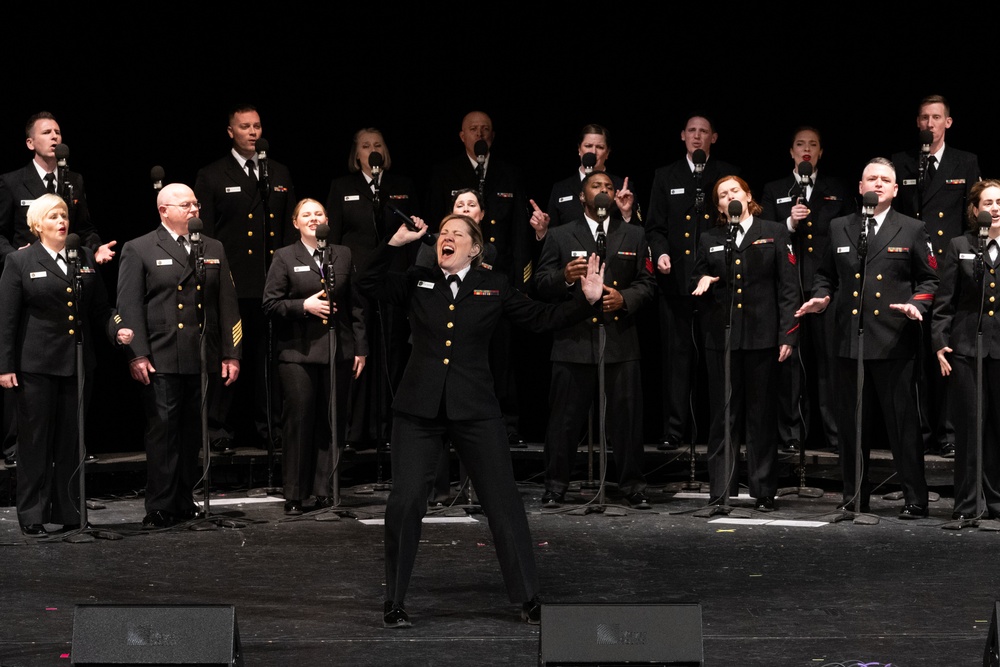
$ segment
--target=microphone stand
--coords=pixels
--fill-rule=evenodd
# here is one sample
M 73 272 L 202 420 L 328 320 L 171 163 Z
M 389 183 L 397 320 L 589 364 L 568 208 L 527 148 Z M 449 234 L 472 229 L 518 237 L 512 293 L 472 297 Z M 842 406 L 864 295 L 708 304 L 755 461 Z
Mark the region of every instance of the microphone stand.
M 337 335 L 333 295 L 335 287 L 335 275 L 333 267 L 332 249 L 328 244 L 322 250 L 322 270 L 324 286 L 330 308 L 330 312 L 327 319 L 328 329 L 328 352 L 329 356 L 328 375 L 330 386 L 330 393 L 328 411 L 328 418 L 330 426 L 330 449 L 332 460 L 332 498 L 334 507 L 340 506 L 341 502 L 340 479 L 340 459 L 337 404 L 336 369 Z
M 263 372 L 265 391 L 265 419 L 267 434 L 267 487 L 264 491 L 265 495 L 284 490 L 275 485 L 276 446 L 275 442 L 276 438 L 273 414 L 273 375 L 272 370 L 274 354 L 274 343 L 273 322 L 271 318 L 266 318 L 265 347 L 265 355 Z M 274 233 L 269 202 L 271 190 L 269 182 L 269 161 L 265 152 L 259 161 L 260 167 L 260 177 L 258 181 L 258 187 L 261 197 L 263 211 L 264 247 L 264 265 L 265 280 L 273 258 L 274 247 Z
M 388 490 L 391 486 L 382 479 L 382 453 L 391 452 L 391 447 L 384 404 L 385 400 L 384 388 L 392 386 L 388 362 L 388 334 L 385 313 L 386 306 L 380 301 L 374 300 L 372 304 L 377 319 L 379 340 L 373 341 L 369 348 L 376 353 L 374 373 L 375 389 L 376 461 L 376 482 L 372 485 L 373 490 Z M 381 196 L 381 175 L 383 167 L 372 168 L 373 198 L 373 230 L 376 241 L 380 243 L 384 236 L 382 232 L 384 211 Z M 390 203 L 393 212 L 408 219 L 401 211 Z M 371 156 L 368 162 L 371 166 Z
M 858 313 L 856 380 L 855 439 L 854 465 L 855 469 L 855 491 L 853 501 L 854 508 L 852 513 L 845 509 L 849 503 L 844 503 L 844 508 L 842 512 L 834 516 L 833 524 L 853 516 L 854 524 L 865 525 L 876 525 L 880 522 L 877 516 L 861 513 L 862 484 L 864 479 L 863 460 L 863 393 L 865 377 L 864 354 L 864 300 L 867 272 L 868 236 L 868 226 L 873 217 L 866 211 L 862 217 L 862 227 L 857 245 L 858 250 L 860 281 Z
M 83 305 L 83 281 L 79 256 L 69 258 L 70 254 L 67 250 L 68 272 L 72 280 L 73 298 L 74 302 L 73 313 L 77 326 L 75 328 L 75 359 L 77 386 L 77 397 L 78 459 L 79 463 L 78 498 L 79 529 L 69 532 L 61 540 L 70 543 L 79 543 L 92 542 L 96 538 L 112 540 L 122 539 L 122 535 L 111 531 L 92 529 L 89 524 L 86 496 L 85 394 L 86 375 L 84 357 L 84 327 L 89 324 L 82 319 L 81 313 L 85 312 Z
M 727 475 L 719 504 L 711 504 L 694 512 L 692 516 L 704 518 L 720 515 L 730 515 L 734 509 L 729 505 L 730 484 L 735 472 L 735 454 L 732 441 L 731 406 L 732 389 L 731 366 L 731 348 L 732 326 L 735 302 L 735 264 L 733 257 L 736 241 L 738 222 L 731 216 L 725 244 L 725 257 L 727 276 L 728 319 L 725 329 L 723 366 L 724 364 L 724 406 L 723 465 Z

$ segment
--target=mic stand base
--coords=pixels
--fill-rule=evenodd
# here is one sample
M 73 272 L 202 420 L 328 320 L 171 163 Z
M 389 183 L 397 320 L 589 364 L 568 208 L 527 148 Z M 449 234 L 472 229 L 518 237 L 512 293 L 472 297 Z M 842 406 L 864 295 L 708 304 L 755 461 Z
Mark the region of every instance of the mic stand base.
M 904 498 L 904 495 L 902 491 L 894 491 L 882 495 L 882 499 L 887 500 L 900 500 Z M 928 502 L 936 502 L 940 500 L 940 494 L 933 491 L 928 491 Z
M 748 519 L 753 517 L 748 511 L 728 505 L 708 505 L 694 512 L 692 516 L 700 518 L 709 518 L 715 516 L 728 516 L 735 518 Z

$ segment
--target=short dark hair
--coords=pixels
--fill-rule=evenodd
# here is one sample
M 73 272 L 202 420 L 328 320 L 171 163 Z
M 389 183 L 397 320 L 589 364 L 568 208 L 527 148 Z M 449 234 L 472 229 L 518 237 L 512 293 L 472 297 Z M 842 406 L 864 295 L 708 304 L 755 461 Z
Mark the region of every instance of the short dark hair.
M 451 210 L 454 210 L 455 203 L 460 196 L 466 194 L 474 194 L 481 209 L 485 212 L 485 204 L 478 190 L 474 188 L 464 188 L 453 193 L 450 202 L 450 206 Z
M 924 97 L 921 101 L 918 107 L 918 117 L 923 107 L 932 104 L 942 104 L 945 109 L 945 115 L 950 117 L 950 104 L 944 96 L 935 94 Z
M 45 119 L 56 121 L 56 120 L 53 114 L 47 111 L 41 111 L 29 117 L 26 123 L 25 130 L 25 137 L 26 139 L 30 138 L 34 126 L 37 121 Z
M 234 106 L 228 111 L 227 122 L 231 124 L 236 114 L 248 112 L 258 112 L 257 108 L 253 105 L 248 103 L 241 103 Z
M 821 132 L 816 128 L 812 126 L 808 125 L 801 125 L 795 128 L 791 136 L 791 145 L 793 145 L 794 147 L 795 139 L 799 133 L 807 131 L 815 133 L 819 141 L 821 147 L 823 142 Z
M 686 128 L 691 119 L 698 117 L 698 118 L 702 118 L 707 121 L 713 134 L 718 132 L 717 126 L 714 119 L 709 115 L 702 111 L 696 110 L 687 114 L 685 118 L 682 130 Z

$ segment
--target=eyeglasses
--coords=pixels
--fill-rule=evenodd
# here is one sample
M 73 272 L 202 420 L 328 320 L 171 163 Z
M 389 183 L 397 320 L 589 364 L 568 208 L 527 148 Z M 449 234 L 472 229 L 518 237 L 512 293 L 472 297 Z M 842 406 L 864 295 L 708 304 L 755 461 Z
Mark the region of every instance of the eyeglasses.
M 202 206 L 199 202 L 187 202 L 180 204 L 164 204 L 167 206 L 173 206 L 177 207 L 183 211 L 188 212 L 193 209 L 196 210 L 200 210 Z

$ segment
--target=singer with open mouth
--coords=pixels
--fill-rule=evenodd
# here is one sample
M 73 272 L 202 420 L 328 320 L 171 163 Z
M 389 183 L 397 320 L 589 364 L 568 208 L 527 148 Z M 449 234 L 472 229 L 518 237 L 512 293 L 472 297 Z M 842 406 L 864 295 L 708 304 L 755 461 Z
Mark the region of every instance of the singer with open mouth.
M 330 318 L 334 318 L 336 335 L 335 366 L 338 447 L 344 445 L 345 419 L 350 378 L 357 379 L 365 368 L 367 349 L 364 309 L 352 281 L 354 270 L 351 251 L 345 246 L 325 243 L 323 233 L 329 234 L 327 215 L 322 205 L 314 199 L 302 199 L 294 209 L 293 224 L 300 234 L 300 240 L 276 252 L 265 283 L 262 303 L 264 311 L 274 322 L 274 341 L 283 400 L 282 418 L 284 447 L 282 465 L 286 515 L 302 515 L 303 500 L 315 494 L 317 509 L 334 505 L 332 481 L 334 475 L 329 414 L 331 390 L 330 383 Z M 329 254 L 330 276 L 323 271 L 321 242 Z
M 933 305 L 932 338 L 942 376 L 952 378 L 952 389 L 948 396 L 952 402 L 956 437 L 956 451 L 954 472 L 955 492 L 953 520 L 966 520 L 982 518 L 1000 519 L 1000 413 L 996 409 L 1000 387 L 1000 324 L 996 300 L 1000 295 L 997 286 L 997 272 L 1000 261 L 1000 180 L 988 179 L 976 183 L 970 190 L 967 217 L 971 230 L 951 240 L 940 271 L 940 285 Z M 982 332 L 983 382 L 983 407 L 982 492 L 985 499 L 985 510 L 977 506 L 977 434 L 973 408 L 976 404 L 976 340 L 981 327 Z
M 386 586 L 382 625 L 388 629 L 411 626 L 404 604 L 421 534 L 421 523 L 444 439 L 449 439 L 466 467 L 488 520 L 510 601 L 522 603 L 521 618 L 531 623 L 539 623 L 538 581 L 526 515 L 513 475 L 507 435 L 488 362 L 490 337 L 502 317 L 534 331 L 555 330 L 587 317 L 600 297 L 603 273 L 596 255 L 590 257 L 581 285 L 570 302 L 557 305 L 535 302 L 513 288 L 504 273 L 479 268 L 484 242 L 479 226 L 468 216 L 451 214 L 442 221 L 436 245 L 438 268 L 414 266 L 403 273 L 389 271 L 389 266 L 406 245 L 424 236 L 428 227 L 420 220 L 408 220 L 375 253 L 371 262 L 358 278 L 361 291 L 371 297 L 408 308 L 413 342 L 410 358 L 393 403 L 392 462 L 392 489 L 387 502 L 385 525 Z
M 761 209 L 743 178 L 724 175 L 712 188 L 712 198 L 718 213 L 718 225 L 701 236 L 691 280 L 692 295 L 702 298 L 698 308 L 705 345 L 711 419 L 708 448 L 711 503 L 723 502 L 724 494 L 737 495 L 739 476 L 736 467 L 739 441 L 746 443 L 749 493 L 755 500 L 755 510 L 774 511 L 777 486 L 777 438 L 775 390 L 779 363 L 787 361 L 797 341 L 798 324 L 793 316 L 799 300 L 794 255 L 786 225 L 760 218 Z M 725 406 L 730 401 L 732 468 L 725 469 Z M 728 329 L 730 351 L 731 387 L 726 388 L 724 363 Z M 746 436 L 742 438 L 734 426 L 744 423 Z
M 76 530 L 81 522 L 75 477 L 80 465 L 78 454 L 77 338 L 82 335 L 85 378 L 89 379 L 96 367 L 93 335 L 102 328 L 120 344 L 130 343 L 133 333 L 111 309 L 92 249 L 80 246 L 79 236 L 69 234 L 69 215 L 66 203 L 56 194 L 43 194 L 27 208 L 27 225 L 39 241 L 6 257 L 0 287 L 0 386 L 15 393 L 20 452 L 17 468 L 17 513 L 22 533 L 33 538 L 46 535 L 46 523 L 62 524 L 64 530 Z M 78 274 L 80 291 L 75 291 Z

